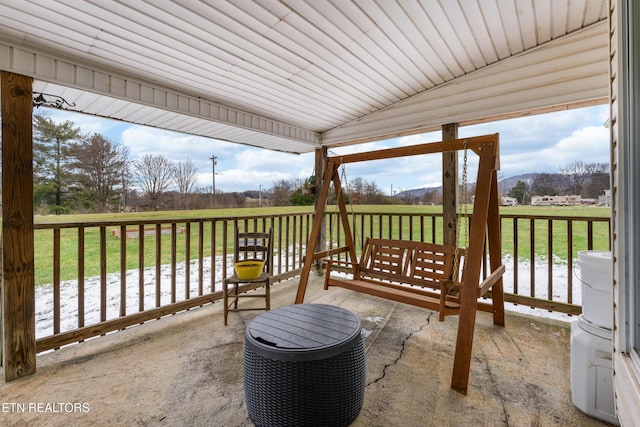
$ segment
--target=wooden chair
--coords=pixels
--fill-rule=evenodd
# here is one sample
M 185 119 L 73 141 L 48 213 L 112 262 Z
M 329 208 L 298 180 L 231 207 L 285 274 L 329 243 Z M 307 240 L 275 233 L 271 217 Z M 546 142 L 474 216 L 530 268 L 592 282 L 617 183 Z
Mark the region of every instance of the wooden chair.
M 240 279 L 234 269 L 233 275 L 222 280 L 223 281 L 224 324 L 227 325 L 228 311 L 270 310 L 270 288 L 273 270 L 273 259 L 272 228 L 267 232 L 240 232 L 236 227 L 234 242 L 234 263 L 246 260 L 265 260 L 264 268 L 257 279 Z M 264 298 L 266 305 L 254 308 L 238 308 L 238 302 L 239 298 Z M 254 290 L 264 287 L 264 292 Z

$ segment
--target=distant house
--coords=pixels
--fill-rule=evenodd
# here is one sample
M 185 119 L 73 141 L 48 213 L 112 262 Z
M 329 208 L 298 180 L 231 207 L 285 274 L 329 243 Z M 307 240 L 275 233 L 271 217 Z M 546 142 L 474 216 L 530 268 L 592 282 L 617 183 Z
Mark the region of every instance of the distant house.
M 553 196 L 546 195 L 544 196 L 532 196 L 531 201 L 531 206 L 573 206 L 581 204 L 581 195 L 575 195 Z
M 609 189 L 604 191 L 604 194 L 599 196 L 597 202 L 598 206 L 611 206 L 611 190 Z
M 584 198 L 582 199 L 581 200 L 581 205 L 595 205 L 597 204 L 597 200 L 592 198 Z
M 517 206 L 517 199 L 512 197 L 502 197 L 501 200 L 501 205 L 504 206 Z

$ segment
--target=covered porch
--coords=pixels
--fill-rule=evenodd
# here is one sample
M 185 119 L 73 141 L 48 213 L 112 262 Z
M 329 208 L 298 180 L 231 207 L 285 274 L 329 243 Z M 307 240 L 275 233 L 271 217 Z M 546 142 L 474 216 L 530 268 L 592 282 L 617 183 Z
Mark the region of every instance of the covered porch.
M 362 320 L 366 354 L 366 387 L 363 407 L 353 426 L 399 425 L 584 426 L 606 425 L 581 413 L 571 402 L 569 363 L 570 326 L 568 322 L 540 318 L 508 311 L 506 328 L 494 326 L 490 314 L 478 313 L 468 396 L 464 396 L 449 389 L 458 319 L 455 315 L 440 323 L 434 312 L 338 288 L 322 290 L 322 277 L 312 275 L 305 302 L 340 306 L 353 312 Z M 246 326 L 260 311 L 231 313 L 227 328 L 222 323 L 222 305 L 218 302 L 38 356 L 38 369 L 36 374 L 0 384 L 0 400 L 15 404 L 3 408 L 3 425 L 80 426 L 89 423 L 104 425 L 203 425 L 252 426 L 245 406 L 242 365 L 243 338 Z M 298 278 L 276 284 L 272 290 L 272 307 L 279 307 L 293 303 Z
M 3 402 L 43 404 L 45 409 L 14 417 L 23 407 L 10 404 L 2 418 L 10 423 L 85 425 L 90 418 L 118 424 L 240 425 L 249 423 L 243 408 L 239 364 L 243 329 L 251 315 L 243 315 L 224 332 L 217 317 L 218 303 L 36 357 L 34 321 L 31 118 L 35 93 L 71 99 L 79 112 L 291 153 L 315 152 L 318 166 L 330 148 L 443 129 L 443 140 L 455 139 L 459 126 L 607 102 L 611 105 L 613 286 L 615 310 L 614 361 L 616 408 L 622 425 L 634 425 L 640 393 L 638 362 L 638 281 L 637 122 L 637 31 L 640 14 L 631 1 L 516 2 L 507 10 L 501 10 L 497 1 L 441 2 L 434 8 L 422 3 L 338 2 L 171 2 L 58 2 L 54 6 L 3 0 L 0 38 L 3 133 L 3 259 L 2 310 L 4 378 L 14 382 L 0 386 Z M 571 404 L 568 389 L 568 327 L 549 326 L 545 320 L 508 316 L 508 329 L 497 329 L 479 312 L 469 396 L 457 396 L 448 387 L 452 339 L 458 318 L 438 324 L 422 311 L 356 295 L 317 291 L 306 300 L 342 305 L 365 319 L 374 315 L 368 346 L 369 361 L 365 407 L 354 425 L 424 424 L 521 425 L 589 425 Z M 443 155 L 443 175 L 458 177 L 456 159 Z M 457 200 L 453 193 L 444 210 L 454 220 Z M 80 414 L 60 414 L 68 402 L 80 404 Z M 293 303 L 293 287 L 291 293 L 273 306 Z M 445 188 L 457 189 L 456 179 L 443 183 Z M 430 334 L 441 327 L 453 330 Z

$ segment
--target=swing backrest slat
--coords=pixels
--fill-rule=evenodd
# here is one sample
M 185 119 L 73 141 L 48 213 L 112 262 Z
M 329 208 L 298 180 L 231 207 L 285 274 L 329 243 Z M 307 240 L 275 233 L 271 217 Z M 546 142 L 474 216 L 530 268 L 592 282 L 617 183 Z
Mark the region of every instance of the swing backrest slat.
M 420 242 L 390 239 L 378 239 L 368 238 L 365 242 L 363 249 L 363 255 L 360 260 L 358 271 L 358 278 L 365 278 L 384 279 L 396 282 L 423 287 L 439 288 L 443 282 L 456 282 L 462 277 L 464 264 L 462 260 L 466 252 L 464 249 L 451 246 Z M 455 257 L 459 257 L 457 263 Z M 455 266 L 457 271 L 453 271 Z

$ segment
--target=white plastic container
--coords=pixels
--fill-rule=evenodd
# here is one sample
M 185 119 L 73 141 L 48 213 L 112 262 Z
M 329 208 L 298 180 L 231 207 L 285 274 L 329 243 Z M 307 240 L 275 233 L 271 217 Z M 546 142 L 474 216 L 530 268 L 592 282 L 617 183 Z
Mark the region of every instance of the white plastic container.
M 572 400 L 573 404 L 583 412 L 588 415 L 614 425 L 619 425 L 615 413 L 612 362 L 612 331 L 599 327 L 580 317 L 571 324 L 570 372 Z
M 578 277 L 582 284 L 582 314 L 586 320 L 598 326 L 611 330 L 613 326 L 613 282 L 612 255 L 610 251 L 579 251 L 577 265 L 579 268 L 579 275 Z

